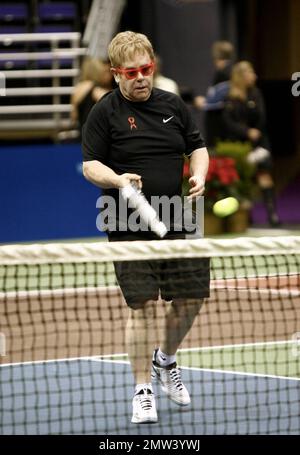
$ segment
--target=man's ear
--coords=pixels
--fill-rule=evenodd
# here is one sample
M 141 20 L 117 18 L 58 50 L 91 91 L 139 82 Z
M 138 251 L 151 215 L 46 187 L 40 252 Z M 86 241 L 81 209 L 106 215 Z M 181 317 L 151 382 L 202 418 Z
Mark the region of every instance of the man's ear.
M 111 68 L 111 72 L 114 78 L 116 83 L 118 84 L 120 81 L 120 79 L 118 73 L 115 68 Z

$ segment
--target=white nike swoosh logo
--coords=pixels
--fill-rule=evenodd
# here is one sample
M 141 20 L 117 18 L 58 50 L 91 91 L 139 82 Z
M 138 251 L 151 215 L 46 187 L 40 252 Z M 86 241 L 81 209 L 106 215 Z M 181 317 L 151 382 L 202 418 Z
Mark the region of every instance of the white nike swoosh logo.
M 163 123 L 166 123 L 170 121 L 174 116 L 172 116 L 166 119 L 163 119 Z

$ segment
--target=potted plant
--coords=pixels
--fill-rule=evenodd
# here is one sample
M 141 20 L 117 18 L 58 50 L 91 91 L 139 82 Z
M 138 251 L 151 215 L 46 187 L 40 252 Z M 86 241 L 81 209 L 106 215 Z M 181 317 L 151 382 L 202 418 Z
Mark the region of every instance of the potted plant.
M 239 144 L 219 143 L 214 153 L 210 158 L 208 171 L 205 186 L 204 202 L 205 212 L 204 225 L 206 234 L 218 234 L 224 232 L 243 232 L 248 224 L 248 212 L 251 205 L 251 197 L 253 168 L 246 162 L 246 157 L 250 150 L 250 146 L 242 144 L 241 148 Z M 237 198 L 240 204 L 240 210 L 235 214 L 223 219 L 215 216 L 212 211 L 213 206 L 215 202 L 230 196 Z M 185 162 L 184 169 L 184 174 L 183 195 L 188 194 L 189 185 L 188 180 L 190 176 L 188 162 Z
M 235 160 L 236 167 L 239 177 L 239 181 L 237 187 L 238 195 L 239 193 L 238 199 L 240 203 L 240 209 L 234 214 L 227 218 L 226 222 L 227 226 L 226 227 L 228 232 L 244 232 L 248 226 L 249 220 L 249 211 L 251 207 L 254 193 L 256 186 L 253 179 L 255 171 L 255 166 L 248 161 L 248 155 L 252 149 L 250 142 L 228 141 L 221 141 L 217 143 L 215 150 L 216 155 L 220 157 L 229 157 Z

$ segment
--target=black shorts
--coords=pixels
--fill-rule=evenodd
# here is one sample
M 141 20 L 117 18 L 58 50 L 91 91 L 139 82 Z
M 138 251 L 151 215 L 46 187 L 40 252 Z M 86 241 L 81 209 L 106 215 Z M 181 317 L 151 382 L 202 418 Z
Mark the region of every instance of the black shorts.
M 181 259 L 165 259 L 141 261 L 139 260 L 114 262 L 115 271 L 118 282 L 128 306 L 133 309 L 142 308 L 146 300 L 156 300 L 160 297 L 165 300 L 169 301 L 175 299 L 201 299 L 209 297 L 210 273 L 210 263 L 209 258 L 183 258 Z M 146 240 L 134 234 L 119 234 L 115 233 L 109 236 L 109 241 L 123 241 Z M 181 235 L 176 237 L 168 237 L 170 239 L 183 238 Z

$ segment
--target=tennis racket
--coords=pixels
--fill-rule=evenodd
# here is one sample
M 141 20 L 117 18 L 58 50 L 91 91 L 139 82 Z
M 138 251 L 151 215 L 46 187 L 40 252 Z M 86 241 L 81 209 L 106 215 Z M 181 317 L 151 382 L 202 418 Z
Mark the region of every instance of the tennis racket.
M 152 231 L 162 238 L 166 235 L 167 229 L 164 223 L 160 221 L 157 214 L 155 210 L 149 203 L 140 189 L 139 189 L 133 184 L 129 184 L 121 189 L 121 193 L 124 199 L 128 201 L 131 207 L 135 209 L 143 221 L 149 226 Z

